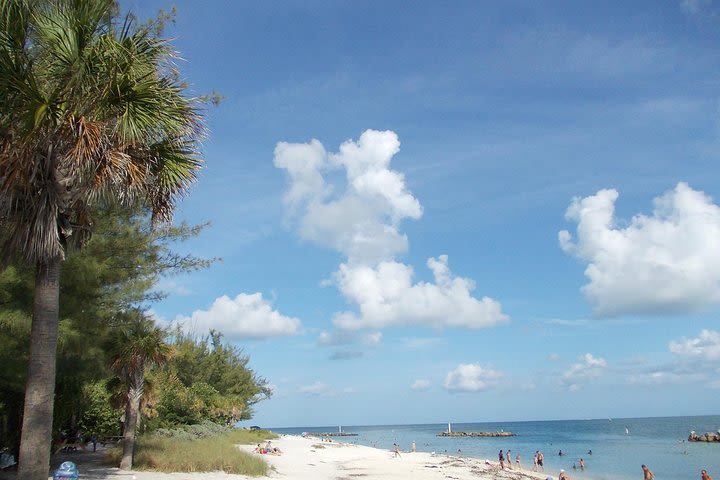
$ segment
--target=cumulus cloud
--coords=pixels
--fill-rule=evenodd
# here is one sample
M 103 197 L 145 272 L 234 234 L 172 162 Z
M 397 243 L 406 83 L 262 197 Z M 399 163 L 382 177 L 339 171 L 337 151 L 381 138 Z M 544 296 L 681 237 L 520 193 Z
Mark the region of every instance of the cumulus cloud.
M 276 146 L 274 163 L 276 167 L 284 169 L 290 177 L 290 186 L 284 197 L 285 202 L 289 209 L 289 220 L 295 223 L 302 238 L 336 249 L 345 254 L 351 262 L 376 262 L 407 250 L 407 237 L 398 231 L 398 223 L 405 218 L 421 218 L 422 209 L 419 203 L 406 188 L 403 174 L 389 169 L 390 160 L 399 150 L 400 143 L 395 132 L 366 130 L 357 142 L 349 140 L 342 144 L 338 153 L 328 154 L 320 142 L 314 139 L 308 144 L 300 144 L 281 142 Z M 324 175 L 343 168 L 346 173 L 346 187 L 344 192 L 335 195 L 335 186 L 327 184 Z
M 429 389 L 431 385 L 431 381 L 424 379 L 416 379 L 410 387 L 413 390 L 417 391 L 421 391 Z
M 454 275 L 449 269 L 447 255 L 428 259 L 427 265 L 434 275 L 434 282 L 413 283 L 414 268 L 395 259 L 408 249 L 408 238 L 398 229 L 402 220 L 421 218 L 422 206 L 407 188 L 403 174 L 390 168 L 391 159 L 400 150 L 400 143 L 395 132 L 366 130 L 357 141 L 348 140 L 341 145 L 338 153 L 328 153 L 316 139 L 307 144 L 279 143 L 275 150 L 275 166 L 286 171 L 290 181 L 284 200 L 288 209 L 288 220 L 302 238 L 339 251 L 347 257 L 332 277 L 331 283 L 337 286 L 348 301 L 357 307 L 358 312 L 339 312 L 333 320 L 336 327 L 347 330 L 421 324 L 437 327 L 483 328 L 506 322 L 509 318 L 502 313 L 500 303 L 488 297 L 477 298 L 472 295 L 474 284 L 472 280 Z M 335 170 L 345 171 L 345 184 L 330 183 Z
M 582 358 L 582 362 L 573 364 L 562 376 L 561 383 L 566 386 L 569 390 L 574 391 L 578 390 L 581 384 L 592 379 L 599 377 L 607 366 L 606 362 L 603 358 L 595 357 L 590 353 L 586 353 Z
M 688 339 L 684 338 L 678 341 L 671 341 L 669 345 L 670 351 L 680 356 L 695 359 L 710 361 L 716 361 L 720 360 L 720 332 L 703 329 L 697 338 Z
M 301 324 L 299 319 L 282 315 L 277 311 L 272 309 L 271 304 L 263 298 L 261 293 L 247 294 L 241 293 L 233 299 L 227 296 L 223 296 L 216 299 L 208 310 L 196 310 L 189 316 L 177 316 L 174 322 L 180 324 L 187 331 L 201 332 L 213 329 L 220 331 L 228 338 L 234 339 L 263 338 L 297 334 Z
M 502 313 L 500 303 L 486 296 L 479 300 L 471 295 L 474 285 L 471 280 L 452 275 L 447 264 L 447 256 L 443 255 L 436 259 L 431 257 L 427 264 L 434 274 L 434 283 L 421 282 L 413 284 L 413 268 L 399 262 L 383 262 L 375 267 L 360 265 L 351 266 L 343 263 L 335 277 L 340 290 L 347 299 L 358 305 L 361 314 L 343 312 L 335 316 L 333 323 L 338 327 L 344 329 L 379 328 L 404 325 L 425 325 L 439 328 L 446 327 L 461 327 L 475 329 L 493 326 L 508 321 L 508 317 Z
M 496 370 L 490 367 L 483 367 L 477 364 L 460 364 L 452 371 L 448 372 L 443 385 L 446 389 L 451 391 L 472 392 L 476 392 L 485 390 L 495 385 L 503 377 L 503 373 Z
M 585 274 L 589 281 L 582 289 L 599 316 L 615 316 L 625 314 L 663 314 L 689 312 L 720 303 L 720 209 L 705 193 L 694 190 L 684 183 L 679 183 L 676 188 L 655 199 L 652 217 L 638 213 L 623 229 L 621 221 L 614 218 L 614 207 L 619 193 L 613 189 L 602 190 L 591 196 L 574 200 L 566 213 L 566 218 L 577 223 L 577 239 L 565 230 L 559 232 L 559 240 L 562 250 L 588 263 Z

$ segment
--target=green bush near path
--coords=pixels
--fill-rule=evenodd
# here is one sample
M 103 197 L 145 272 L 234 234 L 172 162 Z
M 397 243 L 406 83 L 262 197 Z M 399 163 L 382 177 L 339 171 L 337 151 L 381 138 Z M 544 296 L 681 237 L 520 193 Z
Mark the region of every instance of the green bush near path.
M 270 466 L 261 458 L 241 450 L 235 445 L 242 444 L 256 444 L 278 436 L 263 430 L 234 430 L 228 433 L 210 437 L 203 437 L 194 439 L 153 436 L 149 435 L 140 437 L 136 443 L 133 469 L 159 471 L 168 473 L 175 472 L 203 472 L 222 471 L 227 473 L 254 476 L 266 476 Z M 122 454 L 121 447 L 109 451 L 108 460 L 114 465 L 118 465 Z

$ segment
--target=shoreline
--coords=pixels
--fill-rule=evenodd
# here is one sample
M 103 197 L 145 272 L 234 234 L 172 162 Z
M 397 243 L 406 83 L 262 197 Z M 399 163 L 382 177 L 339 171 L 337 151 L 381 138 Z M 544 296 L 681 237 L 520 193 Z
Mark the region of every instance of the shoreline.
M 401 451 L 398 457 L 390 450 L 332 440 L 328 442 L 314 436 L 282 435 L 271 443 L 282 451 L 281 455 L 261 455 L 271 466 L 270 478 L 287 479 L 350 480 L 355 477 L 362 477 L 366 480 L 377 480 L 391 478 L 405 480 L 429 480 L 453 478 L 459 480 L 488 480 L 501 479 L 524 480 L 544 480 L 548 477 L 557 478 L 556 472 L 533 472 L 529 469 L 500 469 L 498 462 L 469 457 L 423 452 L 407 452 Z M 241 449 L 251 453 L 255 446 L 242 445 Z

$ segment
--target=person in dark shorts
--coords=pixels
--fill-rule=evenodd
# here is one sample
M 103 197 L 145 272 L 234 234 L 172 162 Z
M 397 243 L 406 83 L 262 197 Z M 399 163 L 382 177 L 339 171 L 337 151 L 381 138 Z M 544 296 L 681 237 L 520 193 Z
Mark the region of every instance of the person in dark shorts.
M 544 471 L 544 455 L 540 450 L 538 453 L 538 468 L 540 471 Z

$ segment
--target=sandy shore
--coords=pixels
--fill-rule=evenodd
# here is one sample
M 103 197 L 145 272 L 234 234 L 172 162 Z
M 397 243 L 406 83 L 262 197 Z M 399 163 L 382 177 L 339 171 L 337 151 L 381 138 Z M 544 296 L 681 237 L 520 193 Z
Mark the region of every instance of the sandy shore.
M 391 451 L 334 441 L 325 443 L 318 438 L 285 435 L 271 442 L 281 450 L 283 455 L 261 455 L 253 452 L 254 445 L 241 445 L 240 448 L 266 460 L 272 468 L 268 478 L 278 480 L 376 480 L 392 478 L 402 480 L 431 480 L 435 479 L 474 480 L 509 479 L 516 480 L 556 478 L 558 472 L 536 473 L 526 470 L 500 470 L 496 461 L 487 463 L 483 460 L 418 452 L 402 452 L 398 458 Z M 67 459 L 77 462 L 83 480 L 236 480 L 254 478 L 220 472 L 200 473 L 174 473 L 170 474 L 137 471 L 125 472 L 102 465 L 100 452 L 96 454 L 69 454 Z M 0 474 L 0 478 L 13 478 L 5 474 Z
M 340 442 L 323 442 L 316 438 L 305 438 L 294 436 L 283 436 L 272 443 L 283 451 L 281 456 L 262 455 L 274 468 L 269 478 L 288 480 L 314 479 L 323 480 L 377 480 L 390 478 L 404 480 L 429 480 L 440 479 L 471 480 L 510 479 L 514 480 L 535 479 L 546 479 L 551 474 L 540 474 L 525 470 L 501 470 L 496 461 L 486 464 L 484 460 L 419 452 L 402 452 L 398 458 L 391 451 Z M 241 447 L 251 451 L 252 447 Z

